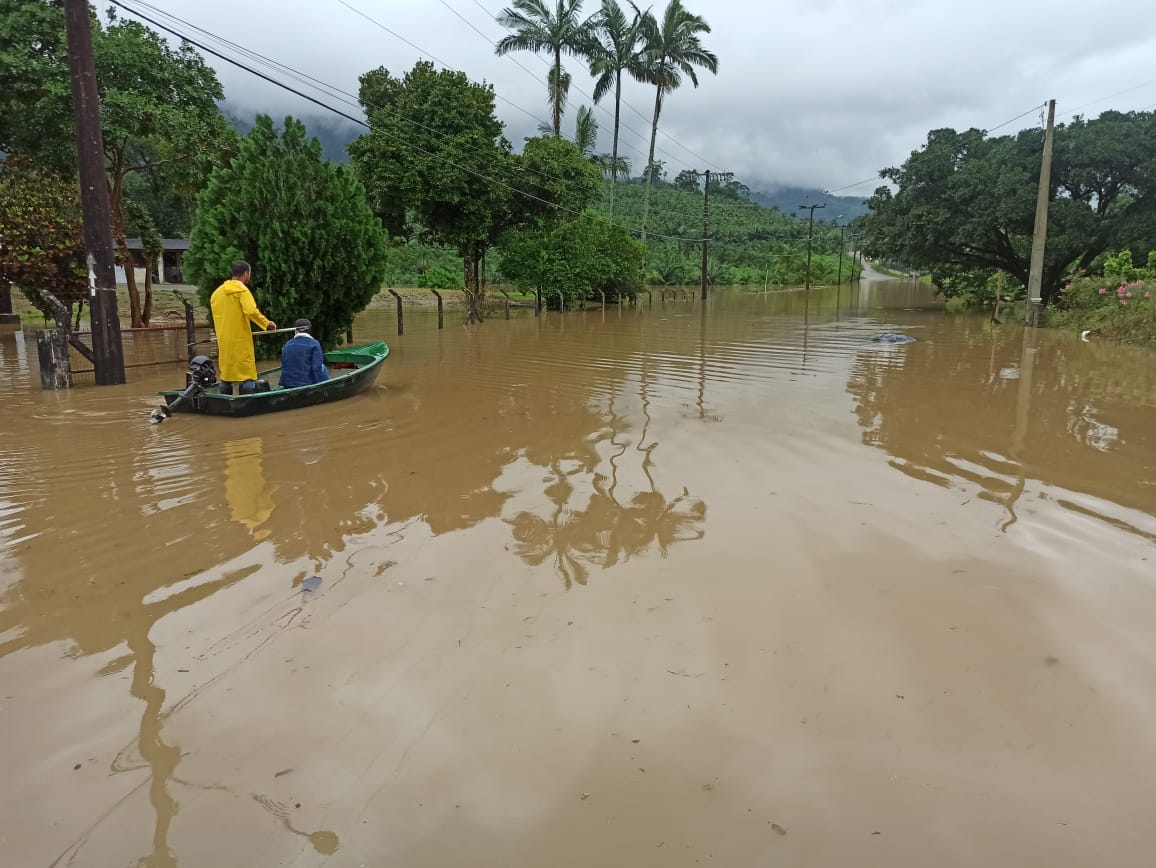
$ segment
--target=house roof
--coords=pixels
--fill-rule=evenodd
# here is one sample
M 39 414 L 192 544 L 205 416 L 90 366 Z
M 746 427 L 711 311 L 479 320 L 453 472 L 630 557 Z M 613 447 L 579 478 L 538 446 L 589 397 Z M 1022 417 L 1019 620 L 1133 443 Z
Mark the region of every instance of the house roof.
M 166 251 L 184 251 L 189 248 L 189 239 L 163 239 L 163 249 Z M 140 251 L 144 249 L 140 238 L 126 238 L 126 247 L 131 251 Z

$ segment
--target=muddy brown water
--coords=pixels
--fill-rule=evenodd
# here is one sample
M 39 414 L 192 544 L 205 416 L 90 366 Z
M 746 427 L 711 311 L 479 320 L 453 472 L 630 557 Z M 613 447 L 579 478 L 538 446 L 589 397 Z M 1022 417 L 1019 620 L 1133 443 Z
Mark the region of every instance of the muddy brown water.
M 406 336 L 395 340 L 390 311 L 372 311 L 357 324 L 358 338 L 385 337 L 394 349 L 373 392 L 336 405 L 242 421 L 179 416 L 157 427 L 146 424 L 153 391 L 180 378 L 179 368 L 136 375 L 126 388 L 40 392 L 32 345 L 0 339 L 0 859 L 5 865 L 796 866 L 1150 865 L 1156 838 L 1156 728 L 1156 365 L 1149 354 L 945 314 L 922 288 L 896 283 L 802 293 L 718 293 L 705 313 L 696 301 L 435 328 L 432 312 L 408 311 Z M 871 336 L 902 329 L 919 342 L 880 347 Z

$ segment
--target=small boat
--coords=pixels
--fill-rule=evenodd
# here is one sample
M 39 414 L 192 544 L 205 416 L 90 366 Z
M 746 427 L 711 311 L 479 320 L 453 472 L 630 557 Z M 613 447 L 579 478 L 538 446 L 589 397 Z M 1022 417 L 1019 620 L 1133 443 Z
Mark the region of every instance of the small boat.
M 234 395 L 224 394 L 211 388 L 191 388 L 163 391 L 159 393 L 165 400 L 164 417 L 173 411 L 232 417 L 242 417 L 294 409 L 344 399 L 365 391 L 375 382 L 382 363 L 389 354 L 389 348 L 383 341 L 344 348 L 324 354 L 330 377 L 326 382 L 286 389 L 275 387 L 267 391 Z M 260 372 L 258 378 L 267 379 L 280 371 L 279 367 Z

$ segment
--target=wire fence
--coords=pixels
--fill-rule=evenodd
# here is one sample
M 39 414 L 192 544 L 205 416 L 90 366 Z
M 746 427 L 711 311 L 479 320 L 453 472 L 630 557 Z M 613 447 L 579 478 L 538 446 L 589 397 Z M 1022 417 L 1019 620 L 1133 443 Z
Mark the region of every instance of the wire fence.
M 161 367 L 187 364 L 190 355 L 188 345 L 190 341 L 186 324 L 182 323 L 121 329 L 126 375 L 130 380 L 134 371 Z M 74 381 L 77 385 L 93 383 L 94 375 L 92 364 L 75 347 L 70 345 L 69 353 Z M 193 340 L 197 342 L 193 349 L 193 354 L 217 357 L 217 344 L 211 340 L 212 332 L 209 323 L 195 323 Z M 73 333 L 84 344 L 91 346 L 91 331 L 78 331 Z

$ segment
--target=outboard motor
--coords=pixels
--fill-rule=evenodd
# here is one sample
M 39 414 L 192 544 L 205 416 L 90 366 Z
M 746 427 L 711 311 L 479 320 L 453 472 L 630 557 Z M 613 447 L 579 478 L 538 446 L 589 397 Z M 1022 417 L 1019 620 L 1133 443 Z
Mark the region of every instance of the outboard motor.
M 170 404 L 154 409 L 150 415 L 150 420 L 153 424 L 157 424 L 172 415 L 173 410 L 182 403 L 190 398 L 194 398 L 217 385 L 218 381 L 217 373 L 212 358 L 205 355 L 199 355 L 191 359 L 186 374 L 186 389 L 179 394 Z

